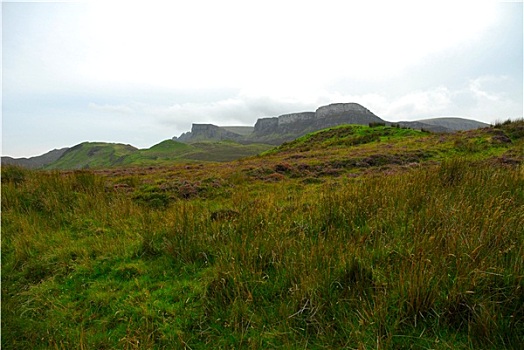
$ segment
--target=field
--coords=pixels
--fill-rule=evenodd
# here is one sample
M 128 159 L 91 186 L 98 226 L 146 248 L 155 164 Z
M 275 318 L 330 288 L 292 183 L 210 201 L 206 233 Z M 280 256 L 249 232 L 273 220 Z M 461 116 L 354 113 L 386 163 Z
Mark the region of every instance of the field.
M 118 168 L 76 171 L 31 171 L 14 167 L 2 168 L 2 349 L 206 349 L 210 348 L 239 349 L 295 348 L 326 349 L 519 349 L 524 342 L 524 120 L 478 131 L 440 135 L 389 127 L 345 126 L 311 134 L 257 156 L 227 163 L 192 163 L 153 167 Z

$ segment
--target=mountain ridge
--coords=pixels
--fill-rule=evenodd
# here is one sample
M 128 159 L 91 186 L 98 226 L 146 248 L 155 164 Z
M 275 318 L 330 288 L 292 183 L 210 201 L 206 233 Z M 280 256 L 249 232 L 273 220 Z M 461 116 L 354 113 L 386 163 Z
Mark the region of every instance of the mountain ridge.
M 410 121 L 389 122 L 377 116 L 365 107 L 357 103 L 333 103 L 318 108 L 315 112 L 308 111 L 283 114 L 277 117 L 268 117 L 258 118 L 253 127 L 251 133 L 246 132 L 252 127 L 246 126 L 242 132 L 236 132 L 235 127 L 222 127 L 211 124 L 193 124 L 191 131 L 183 133 L 180 137 L 173 137 L 174 140 L 190 143 L 204 140 L 231 140 L 243 143 L 260 142 L 275 145 L 279 145 L 311 132 L 343 124 L 358 124 L 362 125 L 377 124 L 395 125 L 434 132 L 450 132 L 461 131 L 490 126 L 488 124 L 469 119 L 454 117 L 435 118 Z
M 389 122 L 382 119 L 358 103 L 334 103 L 320 107 L 314 112 L 287 113 L 276 117 L 259 118 L 253 126 L 217 126 L 213 124 L 203 124 L 193 123 L 192 130 L 169 140 L 176 143 L 168 143 L 164 140 L 148 149 L 138 149 L 130 145 L 98 142 L 86 142 L 70 147 L 51 151 L 36 157 L 22 158 L 2 157 L 2 164 L 9 164 L 32 168 L 83 168 L 91 166 L 140 165 L 179 160 L 192 161 L 200 160 L 213 161 L 226 161 L 254 154 L 296 139 L 309 133 L 343 124 L 376 125 L 391 125 L 434 132 L 452 132 L 490 126 L 487 124 L 469 119 L 453 117 L 436 118 L 413 121 Z M 164 147 L 162 152 L 158 152 L 161 143 Z M 99 157 L 103 160 L 92 160 Z M 74 152 L 79 151 L 82 155 Z

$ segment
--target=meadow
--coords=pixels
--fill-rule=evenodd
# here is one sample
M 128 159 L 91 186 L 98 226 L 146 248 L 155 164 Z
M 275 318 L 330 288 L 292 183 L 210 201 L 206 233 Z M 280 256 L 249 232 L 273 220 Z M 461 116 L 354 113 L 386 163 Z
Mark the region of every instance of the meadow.
M 524 343 L 524 193 L 523 138 L 524 122 L 520 121 L 479 132 L 439 135 L 392 128 L 343 127 L 309 135 L 259 156 L 228 163 L 196 163 L 167 166 L 68 171 L 33 171 L 15 167 L 2 167 L 2 349 L 265 349 L 270 348 L 313 349 L 519 349 Z

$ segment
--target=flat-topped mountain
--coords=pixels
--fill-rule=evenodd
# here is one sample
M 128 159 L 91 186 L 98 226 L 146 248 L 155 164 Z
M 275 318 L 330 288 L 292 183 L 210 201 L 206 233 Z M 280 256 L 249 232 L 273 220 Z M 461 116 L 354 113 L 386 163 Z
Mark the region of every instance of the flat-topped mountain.
M 489 126 L 488 124 L 464 118 L 436 118 L 413 121 L 389 122 L 382 119 L 363 106 L 357 103 L 335 103 L 319 107 L 315 112 L 309 111 L 285 114 L 275 117 L 269 117 L 259 118 L 253 127 L 246 126 L 240 127 L 221 127 L 210 124 L 193 124 L 191 131 L 183 134 L 179 137 L 173 139 L 181 142 L 192 143 L 205 140 L 210 141 L 230 140 L 242 143 L 262 143 L 274 145 L 279 145 L 285 142 L 293 140 L 310 132 L 344 124 L 355 124 L 359 125 L 382 124 L 389 125 L 393 124 L 414 129 L 436 132 L 451 132 L 469 130 Z
M 286 114 L 275 117 L 258 118 L 251 133 L 245 133 L 249 129 L 244 129 L 242 134 L 235 131 L 235 128 L 220 127 L 209 124 L 193 124 L 191 132 L 182 134 L 177 140 L 183 142 L 197 142 L 205 139 L 210 140 L 231 140 L 245 143 L 258 142 L 276 145 L 289 141 L 313 131 L 343 124 L 356 124 L 367 125 L 371 123 L 384 123 L 386 122 L 361 105 L 356 103 L 336 103 L 325 106 L 321 106 L 314 112 L 303 112 Z
M 212 124 L 193 124 L 191 132 L 184 133 L 180 137 L 172 139 L 181 142 L 195 142 L 211 140 L 217 140 L 215 141 L 226 140 L 238 141 L 243 139 L 243 135 L 235 132 L 229 131 L 227 128 L 216 126 Z

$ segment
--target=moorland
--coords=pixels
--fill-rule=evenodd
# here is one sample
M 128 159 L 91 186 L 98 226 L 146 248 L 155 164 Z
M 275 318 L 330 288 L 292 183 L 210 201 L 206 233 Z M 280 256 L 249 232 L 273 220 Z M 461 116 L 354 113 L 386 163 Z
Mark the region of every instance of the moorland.
M 518 349 L 524 342 L 524 119 L 475 130 L 439 134 L 392 126 L 344 125 L 311 133 L 254 156 L 227 162 L 174 162 L 151 166 L 98 167 L 87 170 L 31 170 L 13 166 L 2 166 L 2 349 L 202 349 L 215 348 L 408 349 Z

